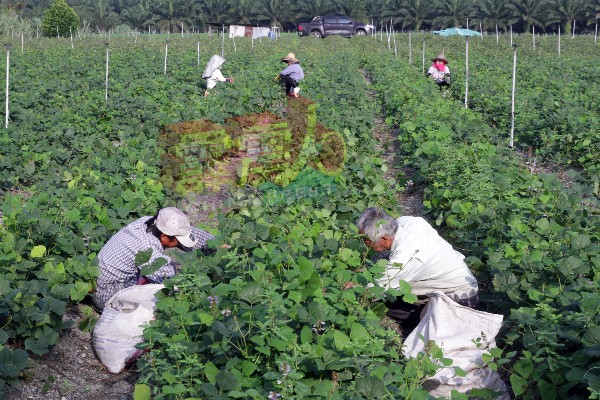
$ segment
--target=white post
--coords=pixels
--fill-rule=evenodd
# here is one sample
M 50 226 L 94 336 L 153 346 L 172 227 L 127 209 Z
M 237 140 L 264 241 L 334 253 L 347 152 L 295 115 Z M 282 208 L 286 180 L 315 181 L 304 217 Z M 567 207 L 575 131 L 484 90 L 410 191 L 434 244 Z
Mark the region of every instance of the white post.
M 6 86 L 5 109 L 5 128 L 9 127 L 8 126 L 9 118 L 9 79 L 10 51 L 10 47 L 11 47 L 10 43 L 6 43 L 8 44 L 5 44 L 7 54 L 6 59 Z
M 532 33 L 533 47 L 534 52 L 536 48 L 535 35 L 535 25 L 532 25 Z
M 558 31 L 558 54 L 560 57 L 561 51 L 561 28 L 559 24 Z
M 466 36 L 466 53 L 465 72 L 466 76 L 465 81 L 465 109 L 469 108 L 468 107 L 468 67 L 469 63 L 468 62 L 469 58 L 468 54 L 469 46 L 469 38 L 470 37 Z
M 515 98 L 516 76 L 517 50 L 517 46 L 513 46 L 514 57 L 513 64 L 513 69 L 512 90 L 511 113 L 511 122 L 510 141 L 509 145 L 512 149 L 514 142 L 514 136 L 515 114 Z
M 24 50 L 24 33 L 22 33 L 21 36 L 21 51 L 23 54 Z
M 513 34 L 512 23 L 510 26 L 510 38 L 511 48 L 513 45 Z
M 60 38 L 58 27 L 59 26 L 56 26 L 57 36 L 57 38 Z
M 595 27 L 595 43 L 597 43 L 598 29 L 598 22 L 596 22 Z
M 483 41 L 483 33 L 482 28 L 482 24 L 480 21 L 480 30 L 481 38 Z
M 69 27 L 70 31 L 70 38 L 72 50 L 74 48 L 73 45 L 73 40 L 72 29 L 73 28 Z
M 393 34 L 394 50 L 395 56 L 397 59 L 397 52 L 396 37 L 396 33 L 394 29 Z
M 380 41 L 383 42 L 383 25 L 380 30 Z
M 198 40 L 197 45 L 197 65 L 200 66 L 200 43 Z
M 224 24 L 222 24 L 222 46 L 221 57 L 224 57 Z
M 108 97 L 108 87 L 109 67 L 109 44 L 107 41 L 106 46 L 106 60 L 105 79 L 105 101 L 107 101 Z
M 466 29 L 469 29 L 469 20 L 467 17 L 466 25 Z
M 36 26 L 36 39 L 39 39 L 39 26 Z
M 151 41 L 151 36 L 150 25 L 148 25 L 148 33 L 149 41 Z
M 575 38 L 576 22 L 576 20 L 573 20 L 572 36 L 572 38 Z
M 409 32 L 409 64 L 411 64 L 413 63 L 412 54 L 412 32 Z
M 423 40 L 422 53 L 422 74 L 425 75 L 425 40 Z
M 235 35 L 232 36 L 232 37 L 234 49 L 234 52 L 237 52 L 237 49 L 235 41 Z
M 498 27 L 497 23 L 495 27 L 496 28 L 496 32 L 497 44 L 499 41 L 499 34 Z
M 164 74 L 166 77 L 167 72 L 167 68 L 168 50 L 168 43 L 169 41 L 168 38 L 165 47 L 165 51 L 164 68 Z
M 181 36 L 183 39 L 184 35 L 184 32 L 183 21 L 181 24 Z
M 387 40 L 388 46 L 388 51 L 392 52 L 391 51 L 391 21 L 390 23 L 389 30 L 387 26 L 386 27 Z

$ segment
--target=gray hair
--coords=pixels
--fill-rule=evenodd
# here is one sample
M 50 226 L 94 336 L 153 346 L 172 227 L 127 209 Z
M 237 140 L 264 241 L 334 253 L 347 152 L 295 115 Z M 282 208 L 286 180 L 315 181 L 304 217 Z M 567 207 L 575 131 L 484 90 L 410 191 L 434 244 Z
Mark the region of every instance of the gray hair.
M 389 215 L 384 210 L 374 207 L 366 209 L 361 215 L 357 223 L 358 230 L 369 238 L 372 242 L 377 243 L 383 235 L 394 237 L 398 228 L 398 224 L 396 220 Z

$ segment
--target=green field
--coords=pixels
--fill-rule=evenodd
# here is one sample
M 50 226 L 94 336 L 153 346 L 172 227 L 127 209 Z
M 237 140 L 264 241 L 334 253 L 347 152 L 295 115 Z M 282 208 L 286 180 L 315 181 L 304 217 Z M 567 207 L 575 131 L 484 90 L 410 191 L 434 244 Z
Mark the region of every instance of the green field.
M 69 303 L 88 303 L 97 273 L 95 256 L 111 235 L 130 221 L 168 205 L 179 205 L 185 196 L 162 184 L 160 131 L 166 125 L 203 119 L 224 125 L 229 118 L 267 112 L 285 117 L 287 102 L 274 78 L 281 69 L 280 57 L 293 50 L 306 72 L 301 94 L 317 104 L 317 122 L 344 138 L 344 168 L 328 175 L 317 172 L 319 162 L 308 163 L 290 182 L 269 183 L 266 174 L 252 186 L 233 185 L 227 213 L 210 216 L 219 240 L 233 246 L 210 257 L 187 253 L 178 257 L 185 268 L 165 285 L 179 291 L 161 297 L 155 322 L 145 331 L 147 353 L 139 362 L 140 382 L 149 386 L 154 398 L 266 398 L 270 392 L 289 398 L 427 398 L 420 383 L 437 368 L 432 360 L 443 360 L 442 352 L 434 347 L 424 359 L 407 360 L 399 353 L 400 335 L 380 325 L 382 310 L 372 302 L 385 296 L 381 289 L 364 289 L 384 268 L 371 263 L 353 224 L 364 208 L 375 205 L 401 215 L 396 195 L 410 178 L 424 193 L 425 216 L 465 255 L 483 290 L 483 309 L 506 316 L 498 342 L 500 350 L 490 356 L 490 364 L 507 378 L 515 395 L 531 399 L 600 398 L 600 255 L 598 249 L 598 174 L 600 159 L 600 48 L 591 36 L 563 37 L 559 57 L 556 36 L 537 36 L 534 51 L 531 35 L 514 35 L 518 57 L 516 89 L 515 147 L 509 147 L 513 50 L 508 36 L 469 40 L 469 110 L 464 110 L 465 39 L 412 34 L 410 58 L 408 34 L 398 34 L 389 47 L 386 37 L 301 39 L 290 34 L 277 41 L 225 40 L 223 74 L 235 76 L 235 84 L 218 86 L 218 91 L 205 98 L 201 74 L 211 54 L 221 54 L 221 38 L 202 35 L 122 37 L 109 42 L 108 101 L 105 97 L 106 39 L 66 40 L 44 39 L 13 44 L 10 56 L 10 119 L 0 136 L 0 238 L 0 386 L 15 384 L 26 369 L 28 354 L 45 355 L 69 326 L 61 320 Z M 422 45 L 425 49 L 425 69 L 442 48 L 449 61 L 454 83 L 445 97 L 422 74 Z M 398 166 L 385 165 L 372 133 L 376 117 L 382 117 L 398 137 Z M 304 150 L 326 165 L 322 144 L 308 141 Z M 406 166 L 415 173 L 385 181 L 384 170 Z M 413 299 L 408 287 L 391 295 Z M 342 291 L 345 281 L 363 284 Z M 206 299 L 217 295 L 218 305 Z

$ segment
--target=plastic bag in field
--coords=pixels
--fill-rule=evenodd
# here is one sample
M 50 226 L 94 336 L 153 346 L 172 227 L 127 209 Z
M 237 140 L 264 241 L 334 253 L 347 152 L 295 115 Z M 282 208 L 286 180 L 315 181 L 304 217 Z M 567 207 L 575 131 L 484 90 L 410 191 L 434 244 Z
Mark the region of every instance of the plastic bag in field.
M 143 341 L 143 327 L 152 320 L 156 302 L 155 293 L 165 287 L 161 284 L 148 284 L 146 285 L 137 285 L 126 288 L 118 292 L 108 300 L 103 312 L 94 329 L 92 343 L 97 356 L 104 366 L 112 373 L 119 374 L 127 364 L 131 363 L 141 355 L 143 351 L 135 348 L 137 344 Z
M 404 354 L 408 357 L 415 357 L 423 351 L 427 342 L 433 341 L 442 348 L 444 356 L 453 360 L 453 364 L 449 367 L 444 367 L 423 383 L 423 387 L 432 395 L 440 397 L 450 398 L 452 389 L 464 393 L 476 388 L 487 388 L 503 394 L 498 399 L 509 400 L 505 385 L 498 373 L 485 366 L 481 354 L 488 353 L 490 348 L 496 347 L 495 338 L 502 324 L 503 316 L 479 311 L 460 305 L 443 293 L 428 293 L 429 303 L 419 324 L 406 339 L 403 346 Z M 461 368 L 467 374 L 463 378 L 455 373 L 454 366 Z M 420 339 L 419 335 L 423 336 L 425 340 Z

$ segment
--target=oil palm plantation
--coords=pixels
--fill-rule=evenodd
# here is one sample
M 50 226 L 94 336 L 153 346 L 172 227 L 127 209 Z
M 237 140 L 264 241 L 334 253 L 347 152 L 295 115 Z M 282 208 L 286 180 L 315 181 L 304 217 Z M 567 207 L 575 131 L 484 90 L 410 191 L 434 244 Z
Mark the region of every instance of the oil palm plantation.
M 293 4 L 291 0 L 259 0 L 257 3 L 257 7 L 260 18 L 269 19 L 272 25 L 282 28 L 285 23 L 295 21 L 295 15 L 293 11 Z
M 303 0 L 298 4 L 297 11 L 297 17 L 302 21 L 309 21 L 316 16 L 320 16 L 329 14 L 334 12 L 334 6 L 331 0 Z
M 435 19 L 435 23 L 443 28 L 450 27 L 457 27 L 466 26 L 468 18 L 472 17 L 473 9 L 473 3 L 469 0 L 449 0 L 440 2 L 436 14 L 438 15 Z
M 495 29 L 497 28 L 506 31 L 507 26 L 511 23 L 511 13 L 505 0 L 485 0 L 476 3 L 474 7 L 474 17 L 483 21 L 483 26 L 487 29 Z
M 384 15 L 386 19 L 390 18 L 401 21 L 402 28 L 409 28 L 414 30 L 418 30 L 422 28 L 423 24 L 427 25 L 432 23 L 436 10 L 432 2 L 424 0 L 389 0 L 386 4 Z
M 562 26 L 562 31 L 568 34 L 572 32 L 573 21 L 582 19 L 584 15 L 584 4 L 583 0 L 553 0 L 552 3 L 554 16 Z
M 523 32 L 530 32 L 533 25 L 544 28 L 554 20 L 549 12 L 551 9 L 551 4 L 546 0 L 515 0 L 507 5 L 511 12 L 515 21 L 520 23 Z

